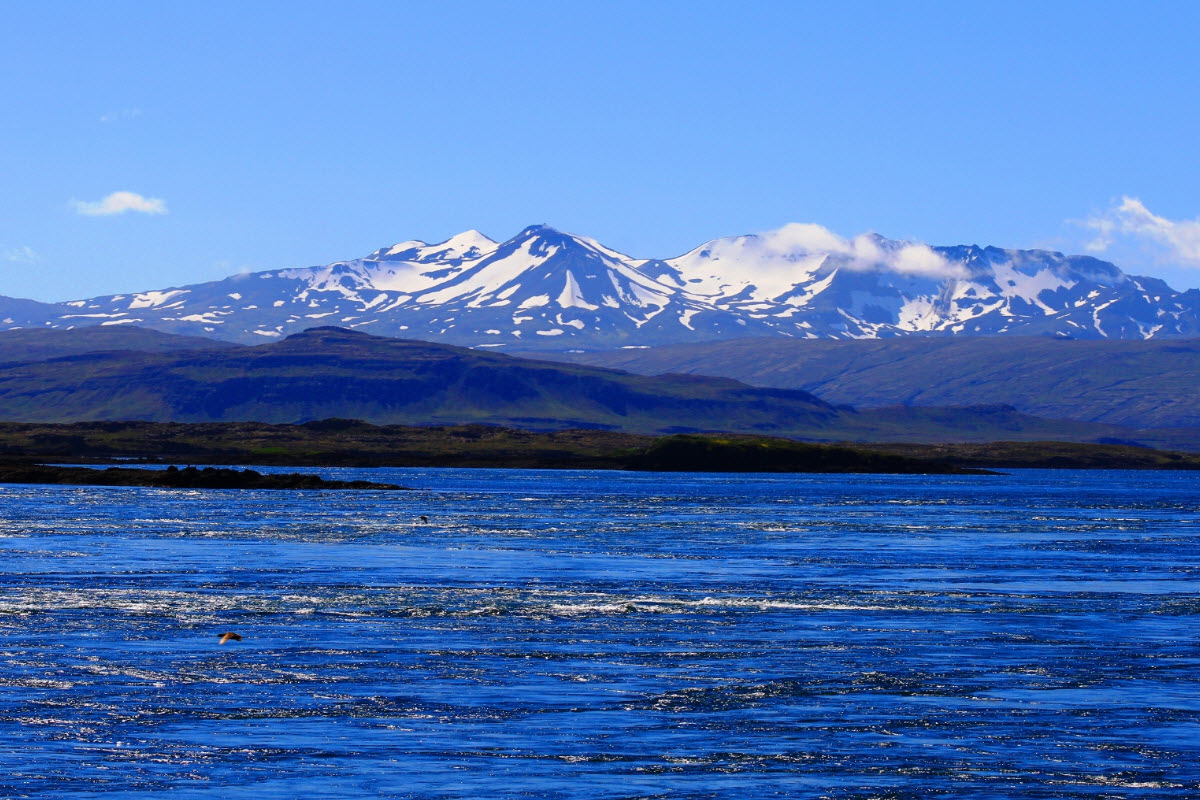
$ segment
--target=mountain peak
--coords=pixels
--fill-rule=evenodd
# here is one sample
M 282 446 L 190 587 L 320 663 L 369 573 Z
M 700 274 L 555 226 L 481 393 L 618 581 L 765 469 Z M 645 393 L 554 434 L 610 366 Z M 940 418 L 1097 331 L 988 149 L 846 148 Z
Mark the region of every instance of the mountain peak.
M 497 242 L 476 229 L 469 229 L 450 238 L 436 246 L 441 247 L 451 246 L 457 248 L 469 249 L 475 247 L 481 250 L 495 246 Z
M 559 230 L 545 223 L 528 226 L 515 236 L 512 241 L 523 241 L 531 239 L 537 239 L 551 243 L 560 243 L 566 240 L 577 240 L 577 237 Z
M 419 240 L 411 240 L 398 243 L 388 248 L 381 248 L 366 258 L 371 261 L 454 262 L 478 258 L 491 252 L 497 247 L 497 243 L 477 230 L 470 229 L 439 243 L 429 244 Z
M 531 243 L 531 252 L 544 253 L 550 248 L 569 251 L 587 251 L 594 254 L 629 262 L 629 257 L 606 247 L 594 239 L 562 231 L 546 224 L 539 224 L 526 227 L 509 242 L 518 246 Z

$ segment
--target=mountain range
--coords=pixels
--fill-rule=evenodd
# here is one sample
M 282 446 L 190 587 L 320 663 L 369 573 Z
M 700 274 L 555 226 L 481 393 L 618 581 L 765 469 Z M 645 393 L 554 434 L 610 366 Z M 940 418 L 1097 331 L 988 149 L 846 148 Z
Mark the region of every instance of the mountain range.
M 1159 279 L 1127 275 L 1110 262 L 1047 251 L 971 246 L 934 247 L 867 234 L 847 241 L 815 225 L 791 225 L 767 234 L 716 239 L 673 259 L 637 259 L 590 240 L 538 224 L 501 243 L 472 230 L 435 245 L 409 240 L 345 262 L 236 275 L 219 281 L 54 303 L 0 297 L 0 323 L 5 328 L 67 329 L 85 326 L 135 326 L 248 344 L 279 340 L 313 326 L 326 325 L 479 348 L 550 352 L 659 346 L 760 336 L 846 339 L 921 336 L 1023 335 L 1070 339 L 1156 339 L 1200 335 L 1200 290 L 1176 291 Z

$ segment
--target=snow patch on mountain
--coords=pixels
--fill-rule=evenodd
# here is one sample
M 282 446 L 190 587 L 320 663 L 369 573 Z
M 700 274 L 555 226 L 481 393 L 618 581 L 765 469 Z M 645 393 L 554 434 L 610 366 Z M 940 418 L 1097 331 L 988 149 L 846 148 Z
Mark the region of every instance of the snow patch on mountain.
M 150 291 L 136 294 L 128 306 L 131 310 L 145 308 L 149 308 L 163 305 L 173 298 L 182 295 L 187 294 L 187 290 L 183 289 L 173 289 L 175 290 L 157 291 Z
M 580 308 L 588 310 L 595 310 L 599 306 L 587 302 L 572 272 L 567 269 L 564 287 L 556 301 L 561 308 Z

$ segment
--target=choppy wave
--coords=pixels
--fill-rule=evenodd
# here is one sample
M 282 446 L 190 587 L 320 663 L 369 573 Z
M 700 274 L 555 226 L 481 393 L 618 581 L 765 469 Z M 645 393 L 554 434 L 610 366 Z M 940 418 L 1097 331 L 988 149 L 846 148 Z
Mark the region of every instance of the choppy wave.
M 421 488 L 400 496 L 107 492 L 70 488 L 6 491 L 0 523 L 0 732 L 5 761 L 0 796 L 347 797 L 1169 797 L 1200 796 L 1200 639 L 1193 635 L 1200 619 L 1200 475 L 1116 473 L 1059 486 L 1059 473 L 1021 473 L 1002 482 L 867 476 L 684 476 L 423 470 L 371 476 Z M 237 631 L 243 640 L 219 645 L 224 631 Z

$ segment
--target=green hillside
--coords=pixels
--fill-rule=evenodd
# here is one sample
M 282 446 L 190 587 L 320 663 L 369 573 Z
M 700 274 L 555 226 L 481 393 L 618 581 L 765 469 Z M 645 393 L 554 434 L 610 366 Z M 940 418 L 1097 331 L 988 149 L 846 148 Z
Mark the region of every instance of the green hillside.
M 781 337 L 572 355 L 575 361 L 648 374 L 674 372 L 727 376 L 755 386 L 800 389 L 812 392 L 828 402 L 864 408 L 903 405 L 924 407 L 1005 404 L 1027 414 L 1139 428 L 1200 427 L 1200 339 L 1144 340 L 1061 340 L 1039 337 L 916 337 L 868 340 L 796 340 Z

